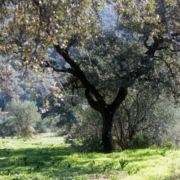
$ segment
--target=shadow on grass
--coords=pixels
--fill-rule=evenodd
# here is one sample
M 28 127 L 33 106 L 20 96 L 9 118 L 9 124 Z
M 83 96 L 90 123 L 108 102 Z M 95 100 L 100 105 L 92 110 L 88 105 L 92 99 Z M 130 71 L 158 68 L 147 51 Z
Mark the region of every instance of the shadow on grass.
M 27 148 L 12 150 L 14 149 L 0 149 L 0 176 L 11 176 L 21 174 L 22 172 L 26 175 L 32 176 L 38 173 L 46 179 L 57 179 L 55 178 L 62 179 L 72 179 L 72 177 L 88 175 L 93 174 L 101 174 L 105 170 L 103 164 L 99 164 L 94 160 L 88 157 L 88 153 L 86 154 L 74 152 L 76 151 L 70 147 L 64 146 L 57 146 L 59 147 L 35 148 Z
M 116 153 L 108 154 L 81 152 L 77 149 L 75 149 L 70 146 L 66 145 L 62 145 L 54 146 L 53 145 L 43 146 L 42 144 L 34 143 L 35 147 L 29 148 L 12 149 L 8 148 L 0 149 L 0 179 L 17 180 L 34 179 L 32 180 L 47 179 L 45 180 L 53 179 L 62 180 L 75 179 L 75 177 L 82 177 L 86 176 L 90 177 L 94 177 L 94 179 L 98 179 L 95 176 L 107 175 L 113 172 L 113 174 L 126 176 L 128 174 L 133 174 L 137 173 L 141 169 L 146 168 L 149 166 L 141 162 L 139 165 L 139 161 L 154 160 L 159 159 L 159 156 L 165 156 L 169 149 L 168 148 L 156 149 L 148 149 L 126 150 L 120 153 Z M 178 179 L 175 177 L 170 177 L 168 180 L 172 179 L 173 180 Z M 137 165 L 135 164 L 137 161 Z M 13 177 L 17 176 L 17 178 Z M 36 176 L 39 175 L 39 177 Z
M 160 156 L 165 156 L 166 154 L 170 149 L 168 148 L 160 148 L 162 149 L 153 148 L 155 149 L 151 148 L 144 148 L 142 149 L 132 149 L 126 150 L 124 151 L 126 155 L 127 155 L 130 162 L 145 161 L 151 159 L 151 160 L 156 159 Z
M 176 175 L 172 175 L 168 177 L 167 177 L 163 180 L 180 180 L 180 174 Z

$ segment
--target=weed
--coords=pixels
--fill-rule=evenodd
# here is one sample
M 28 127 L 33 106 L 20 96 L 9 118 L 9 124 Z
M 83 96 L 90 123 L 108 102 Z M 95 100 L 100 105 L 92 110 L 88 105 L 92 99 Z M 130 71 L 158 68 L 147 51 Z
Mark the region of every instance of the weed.
M 165 156 L 166 154 L 166 150 L 164 149 L 159 153 L 161 156 Z
M 132 175 L 137 173 L 140 169 L 140 167 L 131 167 L 133 168 L 128 168 L 128 171 L 127 171 L 129 175 Z
M 95 178 L 98 179 L 100 178 L 100 175 L 99 174 L 95 174 Z
M 119 163 L 122 170 L 127 166 L 129 162 L 127 161 L 129 160 L 122 159 L 118 161 L 120 162 Z

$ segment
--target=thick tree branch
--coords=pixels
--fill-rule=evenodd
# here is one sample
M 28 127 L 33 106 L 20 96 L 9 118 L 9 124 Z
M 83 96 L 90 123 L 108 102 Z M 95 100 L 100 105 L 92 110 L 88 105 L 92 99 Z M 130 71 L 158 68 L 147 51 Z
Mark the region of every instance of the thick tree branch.
M 164 47 L 160 47 L 156 50 L 160 50 L 165 49 L 166 50 L 170 48 L 166 46 Z
M 112 109 L 116 110 L 119 106 L 124 100 L 126 96 L 128 91 L 127 92 L 127 88 L 123 87 L 119 88 L 119 89 L 118 93 L 116 97 L 112 103 L 111 105 Z
M 73 71 L 73 76 L 79 79 L 79 80 L 82 84 L 84 88 L 89 90 L 95 97 L 97 101 L 105 104 L 105 102 L 102 96 L 94 86 L 94 85 L 91 84 L 84 74 L 84 73 L 76 63 L 71 58 L 68 54 L 68 51 L 66 50 L 61 49 L 59 45 L 56 45 L 54 46 L 56 50 L 64 59 L 71 67 L 71 68 Z
M 147 49 L 149 49 L 149 47 L 147 43 L 148 39 L 147 37 L 144 41 L 144 44 Z
M 94 109 L 98 111 L 100 111 L 99 106 L 98 108 L 98 103 L 92 98 L 88 89 L 86 89 L 85 92 L 85 96 L 90 106 Z
M 153 36 L 154 43 L 153 41 L 152 45 L 148 46 L 147 42 L 148 40 L 148 38 L 145 39 L 144 43 L 145 47 L 149 50 L 144 54 L 147 54 L 148 57 L 153 57 L 156 51 L 161 49 L 165 49 L 166 48 L 167 50 L 167 47 L 163 48 L 159 47 L 164 41 L 165 40 L 161 37 L 159 37 Z

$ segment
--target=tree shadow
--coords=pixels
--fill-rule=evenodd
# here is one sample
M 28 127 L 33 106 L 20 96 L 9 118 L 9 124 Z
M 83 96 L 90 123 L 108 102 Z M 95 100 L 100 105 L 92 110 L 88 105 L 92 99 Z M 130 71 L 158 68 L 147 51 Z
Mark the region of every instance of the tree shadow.
M 23 173 L 29 176 L 32 176 L 38 173 L 43 177 L 47 179 L 49 178 L 54 179 L 73 179 L 73 177 L 88 175 L 95 174 L 103 174 L 106 170 L 105 165 L 96 162 L 96 158 L 91 156 L 86 153 L 78 153 L 73 149 L 69 146 L 57 146 L 59 147 L 35 148 L 11 149 L 0 149 L 0 172 L 1 176 L 16 175 Z
M 180 172 L 179 174 L 173 175 L 170 176 L 165 178 L 164 180 L 180 180 Z
M 104 155 L 97 153 L 80 152 L 79 150 L 67 145 L 60 145 L 56 146 L 50 145 L 46 147 L 41 146 L 41 144 L 32 144 L 36 146 L 32 148 L 28 148 L 12 149 L 8 148 L 0 149 L 0 178 L 7 179 L 16 175 L 18 176 L 22 176 L 22 178 L 15 178 L 14 180 L 34 179 L 35 175 L 39 174 L 42 178 L 35 178 L 38 179 L 63 179 L 61 180 L 73 179 L 80 176 L 80 177 L 87 176 L 89 177 L 100 176 L 114 173 L 118 175 L 127 175 L 127 172 L 122 169 L 126 169 L 126 165 L 133 164 L 140 161 L 145 161 L 151 159 L 157 159 L 157 156 L 164 156 L 169 149 L 159 149 L 127 150 L 121 153 L 104 154 Z M 138 164 L 138 168 L 146 168 L 146 166 L 143 167 Z M 170 177 L 168 180 L 172 179 L 177 177 Z M 127 164 L 122 164 L 125 162 Z M 131 168 L 131 166 L 128 167 Z
M 128 155 L 128 158 L 130 162 L 143 161 L 145 161 L 151 159 L 151 160 L 156 159 L 160 156 L 165 156 L 166 154 L 169 150 L 169 148 L 163 148 L 159 149 L 153 148 L 155 149 L 151 148 L 153 149 L 149 148 L 145 148 L 141 149 L 133 149 L 125 150 L 126 155 Z

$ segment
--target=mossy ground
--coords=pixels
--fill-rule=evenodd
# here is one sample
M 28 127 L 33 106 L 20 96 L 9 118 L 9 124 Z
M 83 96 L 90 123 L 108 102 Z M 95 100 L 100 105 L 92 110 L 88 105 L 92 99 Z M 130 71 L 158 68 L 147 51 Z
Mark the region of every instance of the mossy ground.
M 69 145 L 65 145 L 63 142 L 63 138 L 47 135 L 38 136 L 31 139 L 5 138 L 0 138 L 0 180 L 24 180 L 28 179 L 35 180 L 97 180 L 95 179 L 104 180 L 120 180 L 118 179 L 127 180 L 176 180 L 180 179 L 180 149 L 176 148 L 155 148 L 155 147 L 144 149 L 130 150 L 126 150 L 122 152 L 115 152 L 111 154 L 96 153 L 78 152 Z

